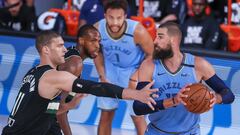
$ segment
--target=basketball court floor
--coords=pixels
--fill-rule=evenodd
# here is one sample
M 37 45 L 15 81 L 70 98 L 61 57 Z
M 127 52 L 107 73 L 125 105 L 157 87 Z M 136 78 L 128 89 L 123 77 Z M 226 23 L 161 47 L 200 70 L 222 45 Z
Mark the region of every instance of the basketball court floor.
M 70 125 L 72 129 L 73 135 L 97 135 L 97 126 L 91 125 L 71 123 Z M 218 128 L 217 132 L 214 132 L 214 134 L 210 134 L 213 135 L 240 135 L 240 128 L 222 128 L 216 127 Z M 130 130 L 124 129 L 113 128 L 112 131 L 112 135 L 136 135 L 136 132 L 134 130 Z M 2 132 L 2 130 L 5 125 L 6 125 L 7 117 L 8 116 L 4 116 L 0 115 L 0 135 Z M 201 126 L 201 135 L 210 135 L 208 132 L 210 129 L 210 128 L 205 126 Z
M 71 125 L 73 135 L 97 135 L 97 126 L 92 125 L 80 124 L 71 123 L 70 127 Z M 112 135 L 136 135 L 135 131 L 133 130 L 121 129 L 117 128 L 113 128 L 112 131 Z M 6 125 L 7 120 L 7 116 L 0 115 L 0 135 L 2 132 L 3 127 Z

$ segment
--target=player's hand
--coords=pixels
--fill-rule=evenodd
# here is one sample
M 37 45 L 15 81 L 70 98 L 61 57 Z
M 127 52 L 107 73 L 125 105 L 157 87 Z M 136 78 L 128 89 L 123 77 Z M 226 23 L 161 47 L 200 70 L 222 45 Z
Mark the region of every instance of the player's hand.
M 111 82 L 108 80 L 107 79 L 105 76 L 101 76 L 100 78 L 99 76 L 100 82 L 109 83 Z
M 175 98 L 176 104 L 182 103 L 183 105 L 187 105 L 186 104 L 183 100 L 183 98 L 187 98 L 189 96 L 184 94 L 185 91 L 189 91 L 190 89 L 191 88 L 186 88 L 191 85 L 193 84 L 188 84 L 182 88 L 177 94 Z
M 89 94 L 83 94 L 77 93 L 69 103 L 65 103 L 68 104 L 68 108 L 69 110 L 72 109 L 76 108 L 79 104 L 81 100 L 82 99 L 88 95 Z
M 154 108 L 152 104 L 154 104 L 155 106 L 156 103 L 154 99 L 152 99 L 158 97 L 158 96 L 157 94 L 153 94 L 159 90 L 157 89 L 150 89 L 150 88 L 154 83 L 154 81 L 153 81 L 151 82 L 142 89 L 138 91 L 140 93 L 137 95 L 137 99 L 135 100 L 137 100 L 148 105 L 153 111 L 154 109 Z
M 212 94 L 212 99 L 210 101 L 210 108 L 214 108 L 213 107 L 217 102 L 217 96 L 215 92 L 211 91 L 210 92 L 211 96 Z

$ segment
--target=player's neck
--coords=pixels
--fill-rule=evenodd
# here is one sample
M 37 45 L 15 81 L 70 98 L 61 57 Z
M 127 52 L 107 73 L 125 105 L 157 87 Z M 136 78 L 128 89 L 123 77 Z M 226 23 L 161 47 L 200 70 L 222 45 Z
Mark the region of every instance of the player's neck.
M 176 52 L 178 53 L 174 53 L 173 57 L 169 58 L 164 60 L 164 64 L 168 67 L 168 69 L 174 72 L 180 67 L 184 57 L 182 53 L 180 52 Z
M 53 68 L 56 69 L 57 65 L 52 62 L 51 61 L 51 60 L 47 58 L 42 58 L 41 56 L 40 61 L 40 62 L 39 66 L 48 65 L 49 65 Z
M 127 22 L 125 20 L 124 23 L 120 30 L 119 31 L 115 33 L 111 31 L 109 27 L 107 25 L 107 31 L 110 37 L 111 35 L 111 38 L 116 39 L 120 39 L 124 34 L 126 30 L 127 26 Z

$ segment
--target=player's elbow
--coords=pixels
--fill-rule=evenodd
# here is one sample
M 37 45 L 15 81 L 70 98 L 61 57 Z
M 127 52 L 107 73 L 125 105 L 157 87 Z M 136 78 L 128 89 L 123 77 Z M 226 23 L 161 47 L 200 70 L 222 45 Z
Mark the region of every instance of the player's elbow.
M 234 102 L 235 98 L 235 95 L 231 92 L 233 91 L 228 91 L 226 94 L 222 95 L 222 103 L 225 104 L 230 104 Z
M 229 92 L 229 99 L 227 103 L 229 104 L 233 103 L 235 99 L 235 95 L 231 92 L 230 94 Z

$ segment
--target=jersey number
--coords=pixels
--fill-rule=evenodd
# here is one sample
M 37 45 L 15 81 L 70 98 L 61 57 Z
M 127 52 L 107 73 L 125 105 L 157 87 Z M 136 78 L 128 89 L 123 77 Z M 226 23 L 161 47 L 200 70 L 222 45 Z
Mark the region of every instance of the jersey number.
M 115 53 L 114 55 L 116 56 L 114 57 L 116 62 L 120 62 L 119 54 Z

